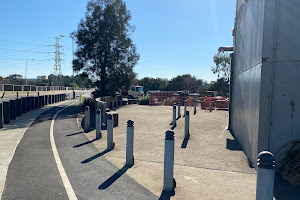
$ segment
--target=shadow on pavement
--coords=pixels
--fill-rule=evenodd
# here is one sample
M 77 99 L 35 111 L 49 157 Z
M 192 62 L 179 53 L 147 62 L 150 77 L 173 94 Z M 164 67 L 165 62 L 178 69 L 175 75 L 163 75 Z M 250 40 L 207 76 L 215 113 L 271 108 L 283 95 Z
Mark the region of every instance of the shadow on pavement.
M 93 142 L 97 140 L 98 139 L 93 139 L 93 140 L 83 143 L 73 146 L 73 148 L 77 148 L 88 144 Z
M 68 136 L 72 136 L 77 135 L 83 133 L 82 131 L 76 133 L 65 135 Z
M 275 178 L 274 192 L 274 196 L 276 199 L 277 200 L 293 200 L 300 199 L 300 186 L 296 186 L 292 185 L 288 182 L 283 179 L 280 175 L 276 175 Z
M 181 148 L 186 148 L 188 143 L 189 138 L 184 138 L 183 142 L 181 146 Z
M 162 191 L 161 195 L 159 199 L 160 200 L 170 200 L 172 196 L 176 195 L 175 194 L 175 191 L 170 192 Z
M 230 150 L 237 151 L 243 151 L 242 147 L 241 146 L 238 141 L 234 139 L 235 140 L 229 139 L 227 138 L 226 144 L 226 148 Z
M 125 165 L 123 167 L 112 176 L 103 183 L 98 187 L 99 190 L 103 190 L 106 189 L 111 185 L 125 173 L 126 173 L 127 170 L 133 166 L 129 166 Z
M 111 151 L 111 150 L 106 149 L 106 150 L 89 158 L 81 162 L 83 164 L 90 162 L 97 158 L 102 156 Z

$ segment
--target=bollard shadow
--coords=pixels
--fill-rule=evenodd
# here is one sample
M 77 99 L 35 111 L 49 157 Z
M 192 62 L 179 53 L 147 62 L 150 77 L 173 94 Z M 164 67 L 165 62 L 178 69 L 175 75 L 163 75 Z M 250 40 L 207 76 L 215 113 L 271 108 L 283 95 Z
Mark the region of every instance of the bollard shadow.
M 106 149 L 106 150 L 89 158 L 81 162 L 83 164 L 89 163 L 90 162 L 96 159 L 97 158 L 101 157 L 102 156 L 111 151 L 111 150 Z
M 82 131 L 75 133 L 66 135 L 68 138 L 68 136 L 72 136 L 77 135 L 83 133 Z
M 126 173 L 127 170 L 133 166 L 124 165 L 123 167 L 108 179 L 98 187 L 99 190 L 103 190 L 108 188 L 109 187 L 118 179 L 125 173 Z
M 159 196 L 159 200 L 170 200 L 172 196 L 175 196 L 175 191 L 174 190 L 170 192 L 167 192 L 163 190 L 160 197 Z
M 173 126 L 169 129 L 174 130 L 175 129 L 177 124 L 175 124 L 175 126 Z
M 291 185 L 288 181 L 284 180 L 280 175 L 275 175 L 274 193 L 274 198 L 275 196 L 276 200 L 289 200 L 300 199 L 300 186 Z
M 186 148 L 189 140 L 189 136 L 188 138 L 184 138 L 183 142 L 182 143 L 181 148 Z
M 94 139 L 92 140 L 91 140 L 87 142 L 83 143 L 73 146 L 73 148 L 77 148 L 88 144 L 93 142 L 97 140 L 98 139 Z
M 176 120 L 179 120 L 181 117 L 181 115 L 177 117 Z
M 234 140 L 227 138 L 226 144 L 226 148 L 233 151 L 243 151 L 242 147 L 241 146 L 238 141 L 234 139 Z

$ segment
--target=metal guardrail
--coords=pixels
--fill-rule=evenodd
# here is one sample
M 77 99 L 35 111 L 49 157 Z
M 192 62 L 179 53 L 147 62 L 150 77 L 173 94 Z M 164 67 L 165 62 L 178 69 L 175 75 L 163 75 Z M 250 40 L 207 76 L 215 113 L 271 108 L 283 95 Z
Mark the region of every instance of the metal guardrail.
M 4 84 L 0 84 L 0 91 L 35 91 L 54 91 L 69 90 L 73 90 L 73 89 L 73 87 L 54 86 L 42 86 L 24 85 L 18 85 Z M 89 88 L 80 88 L 76 87 L 74 90 L 89 90 Z

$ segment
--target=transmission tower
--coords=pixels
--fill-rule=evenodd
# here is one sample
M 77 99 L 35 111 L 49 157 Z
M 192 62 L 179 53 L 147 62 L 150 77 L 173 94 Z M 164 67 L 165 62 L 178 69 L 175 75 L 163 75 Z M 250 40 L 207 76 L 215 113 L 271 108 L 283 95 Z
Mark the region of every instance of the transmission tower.
M 54 69 L 53 73 L 54 75 L 53 79 L 56 79 L 54 80 L 52 80 L 52 85 L 59 86 L 63 86 L 63 78 L 62 74 L 61 61 L 64 60 L 59 57 L 61 56 L 59 55 L 64 54 L 60 52 L 60 49 L 64 47 L 59 45 L 59 40 L 62 38 L 56 37 L 55 52 L 52 52 L 56 54 L 55 55 L 54 61 L 55 59 Z

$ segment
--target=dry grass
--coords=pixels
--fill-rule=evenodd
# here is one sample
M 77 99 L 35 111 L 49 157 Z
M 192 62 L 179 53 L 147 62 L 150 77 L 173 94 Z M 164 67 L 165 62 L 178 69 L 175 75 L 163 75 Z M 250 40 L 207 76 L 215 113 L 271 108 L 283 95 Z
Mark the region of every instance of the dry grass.
M 282 159 L 281 171 L 280 169 L 282 177 L 289 182 L 294 185 L 300 185 L 300 141 L 295 141 L 292 146 L 291 148 L 286 154 L 283 160 Z

